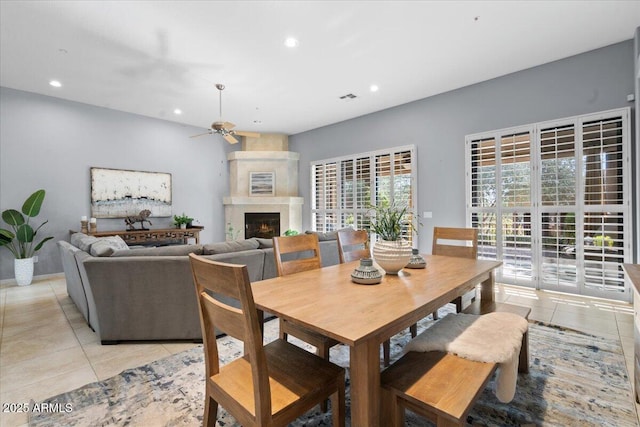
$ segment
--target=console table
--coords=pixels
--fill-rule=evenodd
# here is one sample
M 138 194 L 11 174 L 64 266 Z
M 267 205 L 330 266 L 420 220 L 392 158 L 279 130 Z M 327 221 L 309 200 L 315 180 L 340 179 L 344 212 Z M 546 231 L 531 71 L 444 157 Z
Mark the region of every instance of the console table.
M 188 228 L 184 229 L 176 228 L 160 229 L 138 230 L 123 230 L 107 231 L 92 233 L 88 234 L 98 237 L 113 236 L 119 236 L 129 245 L 143 245 L 147 244 L 160 243 L 173 240 L 181 240 L 182 243 L 188 243 L 188 238 L 194 238 L 196 245 L 200 243 L 199 234 L 205 227 L 199 227 L 197 228 Z

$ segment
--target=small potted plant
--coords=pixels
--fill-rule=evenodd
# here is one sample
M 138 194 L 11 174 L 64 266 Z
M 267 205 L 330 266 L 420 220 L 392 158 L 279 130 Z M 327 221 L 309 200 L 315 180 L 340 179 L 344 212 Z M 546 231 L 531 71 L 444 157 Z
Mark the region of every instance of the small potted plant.
M 174 224 L 175 224 L 177 228 L 185 229 L 187 228 L 187 224 L 191 223 L 194 219 L 184 214 L 184 212 L 183 211 L 182 215 L 174 215 L 173 220 L 174 218 Z
M 8 209 L 2 212 L 2 218 L 4 222 L 11 226 L 11 230 L 0 228 L 0 246 L 5 247 L 14 255 L 14 275 L 19 286 L 28 285 L 32 282 L 34 262 L 34 254 L 41 249 L 44 243 L 54 238 L 51 236 L 47 237 L 36 243 L 36 238 L 37 232 L 49 221 L 45 221 L 34 229 L 30 223 L 30 219 L 35 217 L 39 214 L 45 195 L 45 190 L 39 189 L 27 198 L 22 207 L 21 211 L 13 209 Z

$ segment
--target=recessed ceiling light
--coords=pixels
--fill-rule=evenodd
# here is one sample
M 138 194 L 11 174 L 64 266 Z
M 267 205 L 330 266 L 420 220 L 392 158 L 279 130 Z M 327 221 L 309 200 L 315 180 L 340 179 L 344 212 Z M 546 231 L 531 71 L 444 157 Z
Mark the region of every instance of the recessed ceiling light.
M 173 110 L 174 114 L 179 115 L 183 114 L 182 113 L 182 110 L 177 108 Z
M 370 87 L 370 91 L 373 92 L 377 92 L 379 89 L 380 88 L 376 85 L 371 85 Z
M 49 82 L 50 86 L 58 88 L 62 86 L 61 82 L 56 80 L 52 80 Z
M 288 37 L 285 41 L 284 43 L 286 47 L 292 48 L 296 47 L 299 45 L 299 41 L 295 38 L 291 37 Z

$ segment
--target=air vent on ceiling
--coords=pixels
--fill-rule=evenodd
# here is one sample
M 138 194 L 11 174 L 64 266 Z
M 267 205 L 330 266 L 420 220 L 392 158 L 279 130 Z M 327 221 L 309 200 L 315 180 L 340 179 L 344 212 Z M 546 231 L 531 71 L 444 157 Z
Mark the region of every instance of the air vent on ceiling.
M 340 97 L 341 100 L 348 100 L 356 98 L 356 95 L 355 95 L 351 93 L 341 96 Z

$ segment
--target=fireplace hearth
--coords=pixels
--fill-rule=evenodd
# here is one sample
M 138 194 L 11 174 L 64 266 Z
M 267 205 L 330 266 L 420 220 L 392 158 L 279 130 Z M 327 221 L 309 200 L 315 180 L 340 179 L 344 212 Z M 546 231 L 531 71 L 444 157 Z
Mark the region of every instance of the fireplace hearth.
M 253 237 L 262 238 L 270 238 L 280 235 L 280 213 L 245 213 L 245 240 Z

